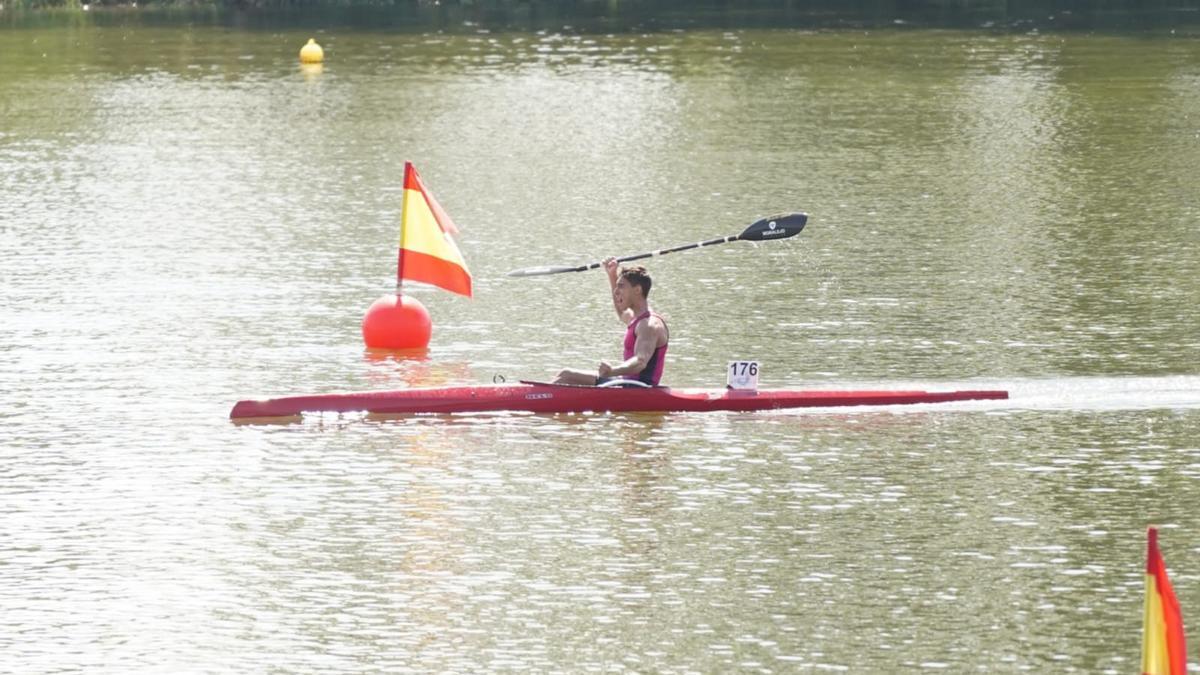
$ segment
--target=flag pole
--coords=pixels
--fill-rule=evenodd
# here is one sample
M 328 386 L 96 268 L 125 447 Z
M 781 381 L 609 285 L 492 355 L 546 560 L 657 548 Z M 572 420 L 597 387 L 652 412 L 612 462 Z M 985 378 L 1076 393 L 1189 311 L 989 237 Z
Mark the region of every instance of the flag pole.
M 402 198 L 400 218 L 400 233 L 397 266 L 396 295 L 398 297 L 402 295 L 404 235 L 405 223 L 405 216 L 408 210 L 409 194 L 408 185 L 410 172 L 412 171 L 412 162 L 406 161 L 404 167 L 402 189 Z

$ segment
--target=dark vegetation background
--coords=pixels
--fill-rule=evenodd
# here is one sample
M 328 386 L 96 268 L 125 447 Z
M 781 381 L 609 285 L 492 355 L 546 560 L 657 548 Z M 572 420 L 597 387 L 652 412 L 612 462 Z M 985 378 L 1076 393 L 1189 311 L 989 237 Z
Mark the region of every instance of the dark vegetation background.
M 1200 0 L 135 0 L 0 0 L 0 17 L 29 21 L 31 14 L 60 14 L 91 13 L 94 21 L 129 20 L 132 14 L 148 20 L 195 12 L 221 18 L 240 13 L 242 22 L 317 19 L 351 25 L 397 26 L 419 24 L 449 25 L 463 20 L 488 27 L 539 28 L 569 24 L 578 30 L 644 30 L 697 27 L 826 27 L 859 26 L 976 27 L 999 29 L 1127 29 L 1172 27 L 1200 23 Z

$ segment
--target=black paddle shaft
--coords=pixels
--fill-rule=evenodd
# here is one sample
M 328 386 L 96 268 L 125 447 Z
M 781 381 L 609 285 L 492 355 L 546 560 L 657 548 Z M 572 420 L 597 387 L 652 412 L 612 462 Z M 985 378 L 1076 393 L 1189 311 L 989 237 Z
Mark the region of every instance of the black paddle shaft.
M 742 233 L 664 249 L 616 258 L 617 262 L 625 262 L 740 240 L 753 241 L 764 241 L 787 238 L 801 233 L 807 221 L 807 213 L 791 213 L 764 218 L 747 227 Z M 521 269 L 507 273 L 511 277 L 535 276 L 584 271 L 599 268 L 603 261 L 577 266 L 546 266 Z

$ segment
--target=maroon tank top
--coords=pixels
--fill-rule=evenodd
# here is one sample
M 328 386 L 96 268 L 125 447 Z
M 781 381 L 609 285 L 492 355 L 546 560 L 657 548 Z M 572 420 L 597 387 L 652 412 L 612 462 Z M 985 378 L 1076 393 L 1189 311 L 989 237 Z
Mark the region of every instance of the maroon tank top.
M 668 342 L 656 348 L 643 370 L 638 373 L 630 375 L 628 379 L 635 379 L 653 386 L 657 386 L 661 379 L 665 364 L 665 358 L 669 342 L 669 329 L 668 332 Z M 652 313 L 649 308 L 628 325 L 624 342 L 624 359 L 632 358 L 635 354 L 636 336 L 636 327 L 642 321 L 650 317 Z M 666 327 L 666 323 L 660 314 L 653 313 Z

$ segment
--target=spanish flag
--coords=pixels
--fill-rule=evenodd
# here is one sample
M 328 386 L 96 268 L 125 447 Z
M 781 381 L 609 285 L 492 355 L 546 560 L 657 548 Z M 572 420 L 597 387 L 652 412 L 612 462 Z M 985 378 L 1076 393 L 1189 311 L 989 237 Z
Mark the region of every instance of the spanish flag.
M 1157 529 L 1151 526 L 1148 530 L 1148 541 L 1145 583 L 1142 659 L 1142 674 L 1147 675 L 1182 675 L 1187 671 L 1185 640 L 1181 611 L 1170 583 L 1157 541 Z
M 448 215 L 425 186 L 415 168 L 410 162 L 406 162 L 401 217 L 401 229 L 397 279 L 400 284 L 406 279 L 435 285 L 452 292 L 471 297 L 471 277 L 464 260 L 452 237 L 459 232 Z

